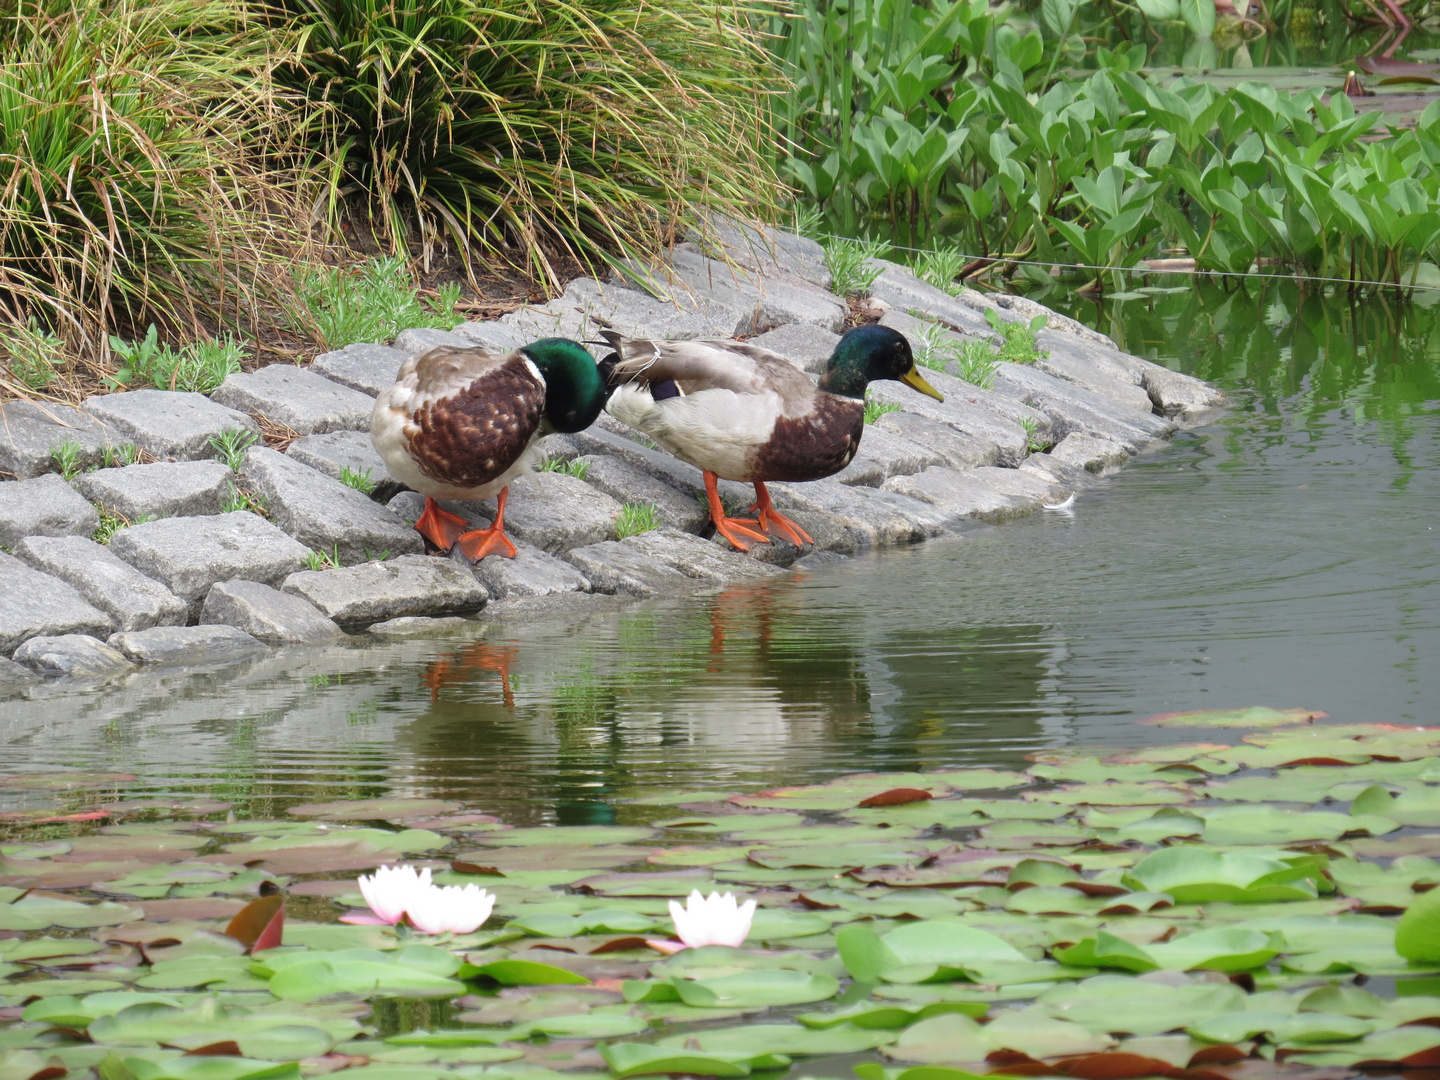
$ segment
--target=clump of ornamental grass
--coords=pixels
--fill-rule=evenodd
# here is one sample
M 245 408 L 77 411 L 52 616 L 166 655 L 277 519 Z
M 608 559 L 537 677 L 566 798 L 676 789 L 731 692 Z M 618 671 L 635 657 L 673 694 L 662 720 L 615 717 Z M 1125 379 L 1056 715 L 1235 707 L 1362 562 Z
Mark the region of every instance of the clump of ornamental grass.
M 754 33 L 746 5 L 716 5 L 699 0 L 443 0 L 404 5 L 370 0 L 276 0 L 295 43 L 294 60 L 276 73 L 318 107 L 308 131 L 309 145 L 331 168 L 325 202 L 333 224 L 358 211 L 393 255 L 417 246 L 423 264 L 442 246 L 498 257 L 546 282 L 557 283 L 556 256 L 567 254 L 593 266 L 614 254 L 646 258 L 679 230 L 701 226 L 707 210 L 773 216 L 782 193 L 767 155 L 766 96 L 782 83 Z
M 52 372 L 43 389 L 55 393 L 76 376 L 75 363 L 90 365 L 89 380 L 104 375 L 109 338 L 155 322 L 179 337 L 209 337 L 221 325 L 249 331 L 265 325 L 276 288 L 284 288 L 301 245 L 290 230 L 298 194 L 280 163 L 295 110 L 270 88 L 264 30 L 238 5 L 220 0 L 39 0 L 5 6 L 0 22 L 0 276 L 0 324 L 30 329 L 62 340 L 73 362 Z M 2 388 L 15 394 L 40 390 L 38 378 L 11 369 Z

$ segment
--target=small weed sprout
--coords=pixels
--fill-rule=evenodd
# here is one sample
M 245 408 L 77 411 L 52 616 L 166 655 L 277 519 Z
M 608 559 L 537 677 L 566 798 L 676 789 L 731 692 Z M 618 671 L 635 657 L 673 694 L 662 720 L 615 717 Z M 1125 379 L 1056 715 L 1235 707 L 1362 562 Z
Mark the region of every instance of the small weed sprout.
M 835 239 L 825 246 L 825 260 L 833 278 L 832 291 L 843 296 L 866 296 L 882 268 L 870 266 L 870 260 L 881 256 L 887 249 L 882 242 Z
M 815 206 L 810 204 L 796 202 L 792 208 L 792 228 L 796 234 L 818 241 L 823 239 L 824 214 Z
M 346 465 L 341 470 L 339 478 L 342 483 L 367 495 L 372 494 L 376 487 L 376 481 L 371 478 L 371 468 L 366 468 L 360 472 Z
M 77 440 L 67 439 L 51 448 L 51 459 L 59 469 L 62 476 L 67 480 L 73 479 L 83 471 L 81 460 L 83 453 L 83 448 Z
M 902 409 L 899 404 L 874 400 L 867 395 L 864 405 L 864 423 L 873 424 L 882 416 Z
M 916 259 L 913 268 L 916 276 L 931 285 L 953 295 L 960 291 L 956 279 L 968 261 L 965 255 L 957 249 L 946 248 L 921 253 Z
M 99 525 L 92 534 L 91 538 L 94 542 L 107 546 L 115 533 L 131 524 L 124 516 L 108 507 L 99 506 Z
M 373 260 L 359 267 L 328 269 L 311 274 L 298 284 L 299 304 L 292 314 L 292 325 L 309 330 L 329 349 L 337 349 L 352 343 L 390 340 L 406 328 L 437 328 L 449 330 L 464 320 L 452 310 L 460 297 L 459 285 L 441 286 L 436 303 L 429 307 L 422 304 L 403 255 Z
M 934 370 L 945 371 L 948 365 L 958 359 L 960 348 L 955 338 L 951 336 L 945 328 L 937 324 L 927 323 L 916 335 L 913 352 L 917 364 Z
M 1030 364 L 1049 355 L 1049 350 L 1039 351 L 1037 345 L 1036 332 L 1047 324 L 1048 318 L 1044 315 L 1038 315 L 1026 323 L 1010 322 L 1003 319 L 991 308 L 985 312 L 986 320 L 1003 340 L 997 359 L 1001 361 L 1022 364 Z
M 987 342 L 979 339 L 966 340 L 955 359 L 958 376 L 963 380 L 983 389 L 988 389 L 993 386 L 999 356 L 995 349 Z
M 452 325 L 464 320 L 455 311 L 463 296 L 462 286 L 457 282 L 449 282 L 439 286 L 436 290 L 436 297 L 428 303 L 430 307 L 437 315 L 453 321 Z
M 657 529 L 660 525 L 659 515 L 655 506 L 649 503 L 626 503 L 616 521 L 616 530 L 617 540 Z
M 258 440 L 254 433 L 241 429 L 230 429 L 210 438 L 209 444 L 216 452 L 216 459 L 224 461 L 232 471 L 238 473 L 242 466 L 246 450 Z
M 1039 427 L 1037 421 L 1031 417 L 1020 417 L 1018 423 L 1025 432 L 1027 437 L 1027 453 L 1034 454 L 1045 450 L 1049 447 L 1038 435 Z
M 137 463 L 139 459 L 139 451 L 134 443 L 126 442 L 113 447 L 106 447 L 103 453 L 103 463 L 106 468 L 115 468 L 129 466 Z
M 386 561 L 390 556 L 390 549 L 383 549 L 377 553 L 372 552 L 367 545 L 364 549 L 367 561 Z
M 221 513 L 227 513 L 239 511 L 248 511 L 263 517 L 269 518 L 268 502 L 265 498 L 237 485 L 231 482 L 229 495 L 221 503 Z
M 63 361 L 63 341 L 40 327 L 33 316 L 25 325 L 11 325 L 0 330 L 0 351 L 6 355 L 9 373 L 16 380 L 30 390 L 45 391 L 57 377 L 57 369 Z
M 144 382 L 161 389 L 207 393 L 213 391 L 230 375 L 240 371 L 245 348 L 229 334 L 217 339 L 192 343 L 177 350 L 159 342 L 157 327 L 151 323 L 144 338 L 137 342 L 127 342 L 115 336 L 109 338 L 111 352 L 122 365 L 115 375 L 106 378 L 118 388 Z
M 567 461 L 559 458 L 547 458 L 540 467 L 540 471 L 563 473 L 583 481 L 587 476 L 590 462 L 576 459 Z
M 312 549 L 304 559 L 305 566 L 309 569 L 315 571 L 339 568 L 341 564 L 337 542 L 329 553 Z

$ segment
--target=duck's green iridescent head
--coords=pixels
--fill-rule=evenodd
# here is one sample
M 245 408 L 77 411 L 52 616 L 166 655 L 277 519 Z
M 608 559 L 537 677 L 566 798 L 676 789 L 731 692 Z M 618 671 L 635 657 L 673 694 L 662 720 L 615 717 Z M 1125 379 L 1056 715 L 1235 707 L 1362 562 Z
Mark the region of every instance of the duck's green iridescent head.
M 883 379 L 899 381 L 942 402 L 944 398 L 918 373 L 910 345 L 906 338 L 895 330 L 876 324 L 867 324 L 852 329 L 845 334 L 837 345 L 819 382 L 820 389 L 843 396 L 863 399 L 867 385 L 872 381 Z
M 580 343 L 564 338 L 546 338 L 524 346 L 520 349 L 539 369 L 546 382 L 544 420 L 554 432 L 573 433 L 585 429 L 596 420 L 607 399 L 606 388 L 593 356 Z

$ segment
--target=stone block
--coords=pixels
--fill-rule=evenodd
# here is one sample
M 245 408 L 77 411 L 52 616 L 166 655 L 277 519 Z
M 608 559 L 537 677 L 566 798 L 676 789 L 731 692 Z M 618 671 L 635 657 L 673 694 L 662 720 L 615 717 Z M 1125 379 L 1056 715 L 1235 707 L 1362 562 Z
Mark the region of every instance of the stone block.
M 984 316 L 949 294 L 921 280 L 906 267 L 884 260 L 871 260 L 881 271 L 872 284 L 869 294 L 873 299 L 881 300 L 897 311 L 921 316 L 971 336 L 981 336 L 989 340 L 997 340 Z
M 814 324 L 790 323 L 749 339 L 747 344 L 767 349 L 784 357 L 810 373 L 819 374 L 824 371 L 841 335 Z
M 1142 412 L 1154 412 L 1154 406 L 1144 386 L 1142 373 L 1117 350 L 1082 343 L 1060 332 L 1043 330 L 1036 337 L 1041 351 L 1049 353 L 1037 359 L 1033 365 L 1035 369 L 1117 399 L 1124 407 Z
M 1144 367 L 1143 384 L 1155 406 L 1166 416 L 1189 423 L 1197 422 L 1211 410 L 1226 405 L 1226 398 L 1219 390 L 1200 380 L 1142 360 Z
M 400 332 L 395 339 L 394 348 L 402 353 L 407 357 L 441 345 L 460 347 L 473 347 L 476 343 L 468 337 L 436 328 L 408 328 Z
M 488 320 L 463 323 L 453 329 L 452 333 L 465 339 L 472 345 L 483 347 L 492 351 L 508 354 L 529 342 L 497 320 Z
M 946 521 L 946 516 L 925 503 L 896 493 L 892 490 L 848 486 L 828 478 L 812 482 L 791 484 L 776 483 L 767 485 L 778 508 L 787 511 L 792 508 L 828 514 L 849 530 L 857 547 L 906 544 L 920 541 L 940 533 Z
M 742 325 L 740 333 L 754 334 L 792 323 L 815 325 L 836 333 L 843 330 L 849 315 L 848 307 L 842 300 L 816 288 L 794 285 L 707 257 L 689 245 L 678 245 L 668 255 L 668 275 L 663 270 L 654 276 L 671 294 L 687 289 L 698 298 L 711 300 L 730 308 L 748 319 L 748 326 Z
M 692 230 L 686 238 L 714 257 L 728 260 L 767 276 L 794 276 L 827 290 L 831 288 L 832 279 L 822 246 L 814 240 L 753 222 L 744 222 L 712 213 L 701 230 Z
M 765 544 L 753 544 L 747 554 L 750 558 L 782 567 L 788 567 L 796 563 L 808 553 L 828 551 L 847 556 L 855 553 L 857 546 L 855 533 L 832 515 L 814 511 L 792 509 L 785 510 L 785 515 L 812 537 L 812 544 L 799 547 L 779 537 L 773 537 Z M 717 535 L 711 535 L 711 542 L 720 545 L 725 550 L 733 550 L 728 542 Z
M 341 640 L 346 635 L 304 597 L 280 591 L 261 582 L 238 580 L 218 582 L 210 588 L 201 610 L 199 621 L 201 625 L 220 624 L 238 629 L 256 640 L 270 644 L 310 643 L 323 644 Z
M 944 402 L 938 402 L 896 382 L 880 381 L 871 383 L 869 393 L 872 400 L 899 405 L 903 411 L 944 424 L 982 444 L 994 446 L 997 463 L 1015 466 L 1029 453 L 1029 436 L 1017 420 L 998 415 L 980 403 L 980 391 L 966 383 L 940 372 L 925 371 L 925 377 L 945 395 Z M 1037 431 L 1042 428 L 1048 432 L 1052 426 L 1049 417 L 1027 409 L 1037 417 Z
M 1039 315 L 1047 319 L 1042 329 L 1065 334 L 1075 340 L 1113 351 L 1117 350 L 1115 343 L 1106 335 L 1025 297 L 1003 293 L 982 293 L 977 290 L 962 287 L 956 299 L 983 314 L 988 309 L 996 310 L 998 315 L 1008 321 L 1022 321 L 1028 323 Z
M 244 631 L 228 625 L 206 625 L 188 627 L 168 626 L 115 634 L 109 640 L 108 645 L 135 663 L 201 665 L 230 663 L 254 658 L 270 651 L 263 643 Z
M 696 585 L 696 580 L 667 565 L 659 563 L 627 541 L 605 541 L 566 552 L 565 558 L 586 576 L 596 592 L 641 598 L 677 594 Z
M 99 527 L 99 516 L 95 508 L 58 475 L 46 474 L 31 479 L 15 482 L 0 482 L 0 545 L 11 547 L 27 536 L 59 536 L 76 535 L 89 536 Z
M 507 533 L 552 554 L 560 554 L 573 548 L 597 543 L 614 537 L 615 522 L 622 508 L 621 504 L 602 492 L 567 474 L 555 472 L 541 472 L 518 478 L 511 484 L 506 509 L 505 526 Z M 477 504 L 476 510 L 492 521 L 495 513 L 494 498 Z
M 212 394 L 212 400 L 243 412 L 257 414 L 284 425 L 303 435 L 340 430 L 368 430 L 374 401 L 368 395 L 325 378 L 314 371 L 289 364 L 272 364 L 248 374 L 232 374 Z
M 638 434 L 603 413 L 601 420 L 590 428 L 569 437 L 583 453 L 593 455 L 609 455 L 647 473 L 692 498 L 705 492 L 701 470 L 672 456 L 667 452 L 637 442 L 632 436 Z M 754 503 L 754 491 L 750 485 L 729 481 L 719 481 L 718 490 L 727 507 L 746 507 Z
M 795 571 L 809 572 L 849 561 L 847 557 L 839 552 L 826 550 L 817 550 L 796 560 L 791 567 Z
M 246 453 L 240 477 L 248 489 L 263 497 L 272 523 L 307 547 L 330 555 L 337 551 L 344 566 L 390 555 L 423 553 L 423 541 L 410 525 L 363 493 L 267 447 L 252 447 Z
M 1072 492 L 1069 487 L 1054 480 L 1017 469 L 990 467 L 982 467 L 963 474 L 988 486 L 1011 499 L 1026 511 L 1039 509 L 1042 504 L 1060 502 Z
M 259 437 L 259 426 L 247 412 L 228 407 L 199 393 L 146 389 L 90 397 L 84 404 L 85 411 L 107 424 L 115 442 L 130 442 L 160 459 L 192 460 L 212 458 L 217 453 L 210 440 L 228 431 L 247 431 Z
M 693 339 L 714 335 L 717 326 L 723 330 L 735 317 L 728 309 L 699 297 L 673 296 L 669 299 L 658 299 L 645 293 L 582 277 L 568 284 L 563 295 L 546 307 L 572 306 L 594 326 L 586 334 L 592 340 L 600 329 L 612 329 L 627 337 L 681 339 Z M 609 352 L 602 346 L 600 352 Z
M 1095 481 L 1096 475 L 1081 468 L 1056 459 L 1049 452 L 1031 455 L 1018 467 L 1018 471 L 1031 474 L 1070 491 L 1074 491 Z
M 871 427 L 900 436 L 938 456 L 939 463 L 960 471 L 986 465 L 996 464 L 999 458 L 999 448 L 996 443 L 966 434 L 948 424 L 901 409 L 881 416 Z
M 142 573 L 159 581 L 187 602 L 190 617 L 198 616 L 204 597 L 216 582 L 239 578 L 276 585 L 302 566 L 309 550 L 268 521 L 246 510 L 212 516 L 162 519 L 119 530 L 110 540 L 110 551 Z
M 933 505 L 951 521 L 968 518 L 990 521 L 1002 521 L 1028 512 L 1035 506 L 1021 506 L 1014 499 L 972 475 L 937 466 L 913 476 L 897 477 L 886 481 L 885 489 Z
M 37 681 L 37 675 L 28 668 L 7 659 L 0 658 L 0 694 L 10 695 L 18 692 Z
M 0 401 L 0 472 L 24 479 L 60 469 L 51 452 L 65 443 L 76 443 L 80 448 L 76 463 L 83 467 L 100 463 L 107 446 L 123 441 L 92 415 L 76 407 L 50 402 Z
M 513 559 L 493 555 L 481 560 L 471 568 L 475 578 L 484 585 L 491 599 L 502 600 L 591 591 L 590 582 L 572 565 L 532 545 L 516 539 L 517 556 Z M 452 551 L 452 558 L 458 561 L 464 557 Z
M 436 616 L 469 613 L 483 608 L 489 596 L 473 574 L 448 559 L 408 555 L 395 559 L 321 571 L 299 571 L 284 579 L 283 591 L 305 598 L 329 618 L 344 626 L 362 626 L 404 616 Z
M 922 470 L 930 465 L 944 463 L 943 455 L 894 432 L 867 423 L 864 430 L 856 456 L 848 466 L 833 477 L 840 482 L 855 486 L 878 487 L 890 476 L 911 474 Z
M 474 621 L 457 616 L 439 617 L 427 617 L 411 616 L 391 619 L 372 624 L 367 629 L 367 633 L 387 637 L 410 637 L 457 633 L 474 630 L 476 625 Z
M 368 474 L 375 487 L 368 497 L 384 503 L 405 487 L 391 475 L 383 459 L 375 449 L 368 432 L 338 431 L 304 437 L 292 443 L 286 452 L 290 457 L 315 470 L 340 481 L 343 470 L 348 468 L 360 475 Z
M 665 528 L 631 536 L 620 542 L 655 563 L 675 570 L 689 578 L 715 584 L 726 584 L 770 578 L 784 573 L 779 567 L 748 557 L 729 548 L 677 530 Z
M 107 548 L 85 537 L 68 536 L 64 537 L 28 537 L 15 546 L 15 555 L 34 568 L 66 582 L 90 603 L 111 617 L 113 628 L 122 631 L 142 630 L 153 626 L 184 624 L 187 613 L 187 604 L 162 584 L 145 576 L 110 552 Z
M 221 512 L 222 504 L 231 494 L 234 478 L 229 468 L 220 461 L 191 461 L 165 462 L 104 469 L 77 476 L 72 484 L 89 500 L 113 511 L 131 521 L 147 518 L 214 515 Z
M 1050 440 L 1057 440 L 1075 431 L 1112 438 L 1133 451 L 1175 432 L 1177 424 L 1150 412 L 1127 408 L 1111 397 L 1059 379 L 1026 365 L 1002 363 L 997 366 L 995 389 L 1048 415 L 1054 422 Z M 1041 441 L 1049 441 L 1042 434 Z
M 615 457 L 601 454 L 591 454 L 574 459 L 587 465 L 584 482 L 621 503 L 647 503 L 655 507 L 660 520 L 665 526 L 689 533 L 698 533 L 709 519 L 708 508 L 692 495 L 687 495 L 635 465 Z
M 74 588 L 60 579 L 33 569 L 12 556 L 0 552 L 0 654 L 9 655 L 25 640 L 39 636 L 51 637 L 78 634 L 106 636 L 114 629 L 113 618 L 91 604 Z
M 375 344 L 350 344 L 341 349 L 316 356 L 309 370 L 341 385 L 373 397 L 394 384 L 401 366 L 410 354 L 401 349 Z
M 132 663 L 117 650 L 95 637 L 83 634 L 67 634 L 56 636 L 43 636 L 31 638 L 15 650 L 14 660 L 43 676 L 79 679 L 102 679 L 121 674 L 131 669 Z
M 1048 451 L 1047 455 L 1057 461 L 1101 475 L 1112 473 L 1127 463 L 1131 455 L 1125 445 L 1112 439 L 1079 433 L 1073 433 L 1066 436 Z

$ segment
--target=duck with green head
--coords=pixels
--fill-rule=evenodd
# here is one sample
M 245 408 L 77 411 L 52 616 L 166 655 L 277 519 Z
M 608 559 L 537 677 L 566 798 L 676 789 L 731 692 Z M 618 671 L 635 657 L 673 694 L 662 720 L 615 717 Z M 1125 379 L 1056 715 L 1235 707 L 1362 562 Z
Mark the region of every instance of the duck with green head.
M 724 340 L 682 341 L 632 340 L 605 330 L 602 335 L 616 352 L 601 363 L 615 389 L 607 410 L 680 458 L 702 469 L 715 529 L 741 551 L 776 534 L 798 545 L 812 541 L 805 531 L 775 510 L 765 486 L 766 481 L 808 481 L 830 476 L 848 465 L 857 451 L 864 426 L 864 393 L 869 382 L 882 379 L 898 380 L 938 400 L 944 399 L 918 372 L 908 340 L 894 330 L 875 324 L 850 329 L 837 345 L 817 386 L 801 369 L 776 353 L 740 342 Z M 717 489 L 717 478 L 755 484 L 754 519 L 731 518 L 724 513 Z
M 583 346 L 566 338 L 542 339 L 505 355 L 482 348 L 436 347 L 406 360 L 394 384 L 378 397 L 371 416 L 372 441 L 396 479 L 426 496 L 425 508 L 415 528 L 443 551 L 455 546 L 472 561 L 496 551 L 513 559 L 517 549 L 504 533 L 504 514 L 509 484 L 541 463 L 536 441 L 550 432 L 578 432 L 593 423 L 606 403 L 607 389 L 593 357 Z M 490 528 L 470 530 L 465 519 L 441 509 L 435 499 L 481 500 L 498 493 L 497 514 Z

